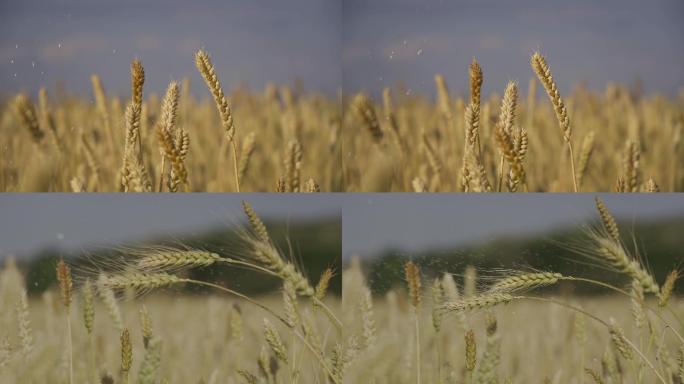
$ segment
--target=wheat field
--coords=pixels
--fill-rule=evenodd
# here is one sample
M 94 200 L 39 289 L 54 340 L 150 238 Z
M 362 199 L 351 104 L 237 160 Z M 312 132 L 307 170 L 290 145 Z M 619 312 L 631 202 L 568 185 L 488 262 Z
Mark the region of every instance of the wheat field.
M 565 192 L 590 191 L 647 192 L 684 190 L 684 183 L 679 165 L 684 161 L 681 139 L 684 122 L 684 93 L 676 97 L 644 93 L 618 84 L 609 84 L 601 94 L 582 87 L 559 91 L 545 57 L 537 53 L 530 59 L 532 76 L 525 90 L 515 81 L 500 85 L 501 94 L 481 95 L 487 71 L 474 59 L 469 70 L 471 86 L 466 92 L 450 92 L 443 76 L 435 75 L 435 99 L 386 88 L 377 102 L 363 93 L 345 96 L 340 100 L 290 87 L 268 86 L 262 93 L 239 88 L 227 96 L 208 54 L 200 50 L 194 58 L 208 88 L 207 98 L 195 99 L 189 92 L 189 80 L 171 83 L 163 96 L 144 90 L 144 67 L 136 60 L 131 66 L 131 98 L 108 95 L 98 75 L 92 75 L 93 101 L 59 94 L 51 95 L 43 87 L 35 101 L 23 93 L 1 103 L 0 126 L 3 162 L 0 171 L 0 191 L 152 192 L 171 191 L 385 192 L 392 191 L 438 192 Z
M 590 231 L 574 263 L 586 263 L 605 272 L 597 279 L 586 278 L 580 273 L 570 275 L 538 270 L 506 270 L 478 269 L 472 266 L 444 268 L 433 265 L 427 260 L 405 261 L 402 272 L 403 282 L 381 295 L 372 293 L 366 270 L 360 258 L 353 258 L 343 273 L 343 319 L 347 336 L 354 339 L 357 345 L 346 378 L 350 383 L 682 383 L 684 379 L 684 339 L 681 334 L 684 304 L 672 291 L 680 274 L 678 265 L 661 281 L 657 281 L 647 267 L 648 261 L 627 245 L 605 204 L 597 198 L 597 208 L 602 224 Z M 572 291 L 576 284 L 606 290 L 601 295 L 584 295 Z M 606 273 L 624 277 L 624 285 L 609 281 Z M 383 279 L 376 272 L 373 279 Z
M 364 93 L 349 96 L 345 102 L 343 145 L 344 188 L 349 191 L 482 192 L 574 192 L 579 191 L 630 192 L 681 191 L 684 187 L 680 165 L 684 160 L 681 139 L 684 122 L 684 92 L 675 97 L 645 93 L 617 84 L 609 84 L 603 92 L 594 92 L 579 84 L 574 90 L 558 88 L 545 57 L 536 52 L 531 59 L 530 80 L 523 85 L 515 81 L 495 85 L 499 92 L 488 95 L 482 95 L 482 84 L 487 81 L 486 64 L 473 59 L 471 66 L 462 70 L 470 79 L 470 90 L 450 90 L 444 77 L 435 74 L 435 97 L 416 95 L 400 87 L 383 89 L 381 100 L 374 100 Z
M 0 382 L 7 383 L 281 383 L 341 383 L 343 375 L 339 292 L 328 292 L 335 274 L 335 260 L 331 260 L 316 282 L 311 282 L 294 256 L 282 252 L 271 237 L 267 227 L 248 203 L 243 204 L 249 224 L 240 232 L 244 250 L 218 253 L 191 246 L 146 245 L 130 246 L 103 257 L 88 256 L 84 262 L 58 260 L 53 269 L 58 284 L 39 295 L 27 296 L 26 277 L 10 257 L 0 272 Z M 278 283 L 272 292 L 250 294 L 243 285 L 217 280 L 216 272 L 204 278 L 194 276 L 191 271 L 214 266 L 231 269 L 240 273 L 250 270 L 263 282 L 269 279 Z
M 45 88 L 39 90 L 36 101 L 24 93 L 0 102 L 0 123 L 2 158 L 0 169 L 0 190 L 10 192 L 41 191 L 112 192 L 192 191 L 213 192 L 294 192 L 339 191 L 342 187 L 338 174 L 340 147 L 340 114 L 337 102 L 325 96 L 292 87 L 267 86 L 263 93 L 238 89 L 228 95 L 224 91 L 209 55 L 199 50 L 195 59 L 198 70 L 205 80 L 208 92 L 197 99 L 190 94 L 189 79 L 170 83 L 166 90 L 150 90 L 145 87 L 144 65 L 135 59 L 131 65 L 131 95 L 123 97 L 107 94 L 105 85 L 97 75 L 91 75 L 93 99 L 48 92 Z

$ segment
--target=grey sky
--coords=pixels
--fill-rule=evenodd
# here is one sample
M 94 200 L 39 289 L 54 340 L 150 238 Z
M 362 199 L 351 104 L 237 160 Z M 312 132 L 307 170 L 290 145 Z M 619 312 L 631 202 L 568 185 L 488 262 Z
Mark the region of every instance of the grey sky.
M 300 78 L 306 88 L 333 93 L 340 87 L 340 60 L 341 0 L 234 0 L 228 1 L 136 0 L 3 0 L 0 4 L 0 94 L 19 90 L 36 91 L 42 84 L 51 87 L 59 80 L 63 80 L 67 91 L 90 92 L 90 74 L 99 73 L 107 89 L 122 94 L 128 93 L 130 61 L 137 57 L 142 61 L 146 71 L 146 92 L 163 93 L 168 82 L 190 76 L 194 93 L 209 96 L 194 66 L 193 53 L 204 47 L 212 56 L 225 88 L 234 88 L 244 81 L 254 88 L 261 89 L 267 81 L 291 84 L 295 78 Z
M 328 194 L 286 195 L 282 194 L 182 194 L 175 195 L 163 194 L 144 195 L 102 194 L 29 194 L 0 194 L 0 259 L 10 254 L 20 257 L 48 246 L 57 246 L 66 249 L 91 245 L 103 245 L 144 239 L 150 236 L 192 234 L 219 225 L 229 226 L 241 222 L 243 218 L 241 203 L 243 199 L 249 201 L 262 218 L 273 218 L 293 221 L 303 219 L 322 217 L 340 217 L 340 203 Z
M 600 0 L 546 1 L 530 0 L 508 1 L 480 0 L 344 0 L 343 57 L 343 80 L 345 92 L 363 89 L 377 94 L 384 86 L 390 86 L 402 81 L 411 92 L 434 93 L 433 75 L 442 72 L 453 93 L 464 94 L 467 88 L 468 66 L 472 57 L 477 57 L 484 70 L 484 94 L 495 91 L 501 94 L 508 80 L 517 80 L 526 88 L 527 82 L 533 74 L 528 60 L 534 50 L 540 49 L 546 56 L 562 93 L 567 93 L 579 82 L 586 82 L 591 89 L 602 89 L 608 81 L 630 83 L 639 77 L 647 91 L 659 91 L 673 94 L 684 85 L 684 3 L 680 0 Z
M 496 194 L 471 194 L 465 195 L 445 194 L 345 194 L 343 206 L 343 260 L 355 254 L 366 258 L 385 249 L 393 248 L 408 252 L 418 252 L 426 248 L 462 245 L 496 238 L 503 235 L 530 234 L 568 225 L 578 225 L 596 217 L 594 205 L 594 194 Z M 659 217 L 684 216 L 684 194 L 601 194 L 603 199 L 611 212 L 616 216 L 641 222 Z

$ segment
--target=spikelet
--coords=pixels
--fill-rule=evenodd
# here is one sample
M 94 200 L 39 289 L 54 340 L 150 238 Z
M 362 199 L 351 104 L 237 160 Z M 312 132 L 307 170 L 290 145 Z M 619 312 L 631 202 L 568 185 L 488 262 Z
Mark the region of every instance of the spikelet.
M 389 88 L 385 87 L 382 94 L 383 102 L 383 110 L 384 118 L 389 130 L 392 134 L 392 138 L 398 152 L 402 157 L 406 152 L 406 145 L 403 140 L 399 128 L 396 118 L 393 111 L 392 102 L 391 96 Z
M 29 358 L 33 350 L 34 344 L 33 333 L 29 316 L 29 311 L 28 300 L 26 292 L 22 291 L 19 297 L 19 300 L 17 306 L 17 316 L 19 328 L 19 338 L 20 340 L 22 353 L 25 359 Z
M 249 221 L 252 230 L 259 240 L 265 243 L 270 243 L 271 241 L 270 237 L 266 228 L 264 224 L 254 210 L 250 203 L 243 200 L 242 203 L 243 210 Z
M 71 306 L 72 300 L 73 288 L 73 284 L 70 267 L 61 259 L 58 263 L 56 267 L 57 279 L 59 283 L 61 297 L 63 303 L 67 309 L 67 313 Z
M 363 344 L 364 348 L 371 348 L 375 345 L 376 337 L 376 329 L 374 317 L 372 296 L 370 291 L 364 287 L 364 292 L 360 302 L 359 307 L 361 313 L 361 317 L 363 333 Z
M 624 160 L 625 177 L 627 184 L 627 192 L 638 192 L 639 185 L 640 183 L 639 176 L 640 151 L 639 146 L 636 142 L 629 140 L 627 143 L 625 151 Z
M 447 301 L 456 301 L 460 299 L 460 295 L 455 281 L 452 275 L 445 272 L 442 279 L 442 285 L 444 293 L 444 299 L 442 304 Z M 463 311 L 455 313 L 463 330 L 466 331 L 469 327 L 467 317 Z
M 230 314 L 230 330 L 232 338 L 238 340 L 242 340 L 244 331 L 243 320 L 241 313 L 240 308 L 237 304 L 234 304 Z
M 437 104 L 440 111 L 447 121 L 450 122 L 452 118 L 451 100 L 446 82 L 444 78 L 441 74 L 437 74 L 433 77 L 435 82 L 437 91 Z
M 48 100 L 47 91 L 44 87 L 41 87 L 39 91 L 39 101 L 40 121 L 40 125 L 44 130 L 48 132 L 51 138 L 52 143 L 59 154 L 63 153 L 62 143 L 57 132 L 54 119 L 51 113 Z
M 135 291 L 146 291 L 160 288 L 175 284 L 184 282 L 185 280 L 173 275 L 166 273 L 152 273 L 126 272 L 125 273 L 107 276 L 102 283 L 105 287 L 115 291 L 123 291 L 127 289 L 131 289 Z
M 370 134 L 373 140 L 376 144 L 380 143 L 383 137 L 383 133 L 379 124 L 372 101 L 367 96 L 359 93 L 353 100 L 351 106 L 352 110 L 356 116 Z
M 255 132 L 251 132 L 247 135 L 246 135 L 242 141 L 240 155 L 239 164 L 238 168 L 239 180 L 242 180 L 248 169 L 249 165 L 255 146 L 255 139 L 256 135 Z
M 25 94 L 20 94 L 15 99 L 15 109 L 22 124 L 31 135 L 33 142 L 37 144 L 41 142 L 44 136 L 44 132 L 40 128 L 34 107 L 29 98 Z
M 286 188 L 286 192 L 300 192 L 300 176 L 302 160 L 302 151 L 301 144 L 295 138 L 289 142 L 288 147 L 287 156 L 285 160 Z
M 477 354 L 477 348 L 475 339 L 475 335 L 473 330 L 468 330 L 465 334 L 465 362 L 466 370 L 471 372 L 475 369 Z
M 621 355 L 625 360 L 633 360 L 633 351 L 631 346 L 625 337 L 624 333 L 619 325 L 611 317 L 610 322 L 609 332 L 614 345 Z
M 480 360 L 476 374 L 477 379 L 477 383 L 490 384 L 498 383 L 498 374 L 497 369 L 500 362 L 500 349 L 501 343 L 500 338 L 497 334 L 497 323 L 496 318 L 491 311 L 487 311 L 486 318 L 486 336 L 485 349 Z
M 297 327 L 299 323 L 299 314 L 297 306 L 297 299 L 296 292 L 294 286 L 288 281 L 284 281 L 282 293 L 285 312 L 285 320 L 288 326 L 293 329 Z
M 440 306 L 440 310 L 441 310 L 447 313 L 450 312 L 468 311 L 476 309 L 483 309 L 492 307 L 501 304 L 508 304 L 514 297 L 506 293 L 493 292 L 477 296 L 475 296 L 459 300 L 447 302 Z
M 508 134 L 512 136 L 515 119 L 518 94 L 518 88 L 516 83 L 512 81 L 509 81 L 505 90 L 501 106 L 501 110 L 499 118 L 499 123 Z
M 442 313 L 438 310 L 440 305 L 445 301 L 445 291 L 442 285 L 442 281 L 438 278 L 434 278 L 431 289 L 432 297 L 432 306 L 433 304 L 432 317 L 433 327 L 437 333 L 439 332 L 441 327 L 441 317 Z
M 319 186 L 313 178 L 310 178 L 305 182 L 306 192 L 311 193 L 317 193 L 321 192 L 320 186 Z
M 153 333 L 152 320 L 147 307 L 143 305 L 140 310 L 140 322 L 141 330 L 143 338 L 143 344 L 146 350 L 148 348 L 151 341 L 153 337 Z
M 510 166 L 511 170 L 511 174 L 509 186 L 509 189 L 512 193 L 516 191 L 519 184 L 524 183 L 525 177 L 525 171 L 522 163 L 522 159 L 515 147 L 515 144 L 512 137 L 508 134 L 503 126 L 498 125 L 495 131 L 495 138 L 500 151 Z
M 645 270 L 639 261 L 631 259 L 622 245 L 617 243 L 611 239 L 596 236 L 593 240 L 596 246 L 596 251 L 601 261 L 607 264 L 616 270 L 627 275 L 640 282 L 645 292 L 658 294 L 660 290 L 658 285 L 648 271 Z
M 481 98 L 481 89 L 483 81 L 483 73 L 481 68 L 478 62 L 473 58 L 469 68 L 470 87 L 471 103 L 476 104 L 479 109 Z
M 567 109 L 562 99 L 545 58 L 539 52 L 535 52 L 531 58 L 531 65 L 545 89 L 551 101 L 563 135 L 563 140 L 566 142 L 570 142 L 572 133 Z
M 213 96 L 218 109 L 223 127 L 227 138 L 229 142 L 233 141 L 235 133 L 235 128 L 233 120 L 233 116 L 228 102 L 225 97 L 224 93 L 217 75 L 216 75 L 214 66 L 208 54 L 202 50 L 199 50 L 195 56 L 195 62 L 197 67 Z
M 143 96 L 143 87 L 145 79 L 145 74 L 144 69 L 140 61 L 136 59 L 131 64 L 131 90 L 132 96 L 131 103 L 137 106 L 142 106 Z
M 658 302 L 659 306 L 663 307 L 667 306 L 667 304 L 672 293 L 676 282 L 680 276 L 680 272 L 678 269 L 674 269 L 667 275 L 666 279 L 661 288 L 661 290 L 658 296 L 659 301 Z
M 115 294 L 111 288 L 107 284 L 108 279 L 106 275 L 101 274 L 98 279 L 97 284 L 98 288 L 98 292 L 105 306 L 112 321 L 117 329 L 121 332 L 123 331 L 123 322 L 120 310 L 117 301 Z
M 171 82 L 162 103 L 162 110 L 156 130 L 157 138 L 164 155 L 170 160 L 172 167 L 172 173 L 170 183 L 170 188 L 173 192 L 179 184 L 187 185 L 187 172 L 181 151 L 173 137 L 176 127 L 178 100 L 179 91 L 177 82 Z
M 585 372 L 593 379 L 596 384 L 603 384 L 605 383 L 600 375 L 595 371 L 589 368 L 585 368 Z
M 652 193 L 660 192 L 660 189 L 658 185 L 653 179 L 654 178 L 649 178 L 649 180 L 647 182 L 646 188 L 647 192 Z
M 255 375 L 250 372 L 243 369 L 238 369 L 236 372 L 249 384 L 256 384 L 258 383 L 258 379 Z
M 176 270 L 188 267 L 203 267 L 211 265 L 222 259 L 218 254 L 210 252 L 198 250 L 186 250 L 158 248 L 160 249 L 141 250 L 140 252 L 142 257 L 137 261 L 137 267 L 141 270 L 147 271 Z
M 420 269 L 417 264 L 412 261 L 408 261 L 404 266 L 405 278 L 407 283 L 412 307 L 413 307 L 416 311 L 420 303 L 421 297 L 421 284 Z
M 281 339 L 279 334 L 277 331 L 270 323 L 267 319 L 264 319 L 264 335 L 266 339 L 267 343 L 277 358 L 286 363 L 288 362 L 287 350 Z
M 158 339 L 152 339 L 146 351 L 138 373 L 138 383 L 143 384 L 154 384 L 157 382 L 158 372 L 161 362 L 161 356 L 162 342 Z
M 593 153 L 594 149 L 595 131 L 590 131 L 584 138 L 580 149 L 580 153 L 577 172 L 577 181 L 580 186 L 583 180 L 586 173 L 587 167 Z
M 251 249 L 250 257 L 261 263 L 265 267 L 273 272 L 282 279 L 289 281 L 294 285 L 298 294 L 304 296 L 313 296 L 315 292 L 314 288 L 310 284 L 306 277 L 296 268 L 294 264 L 285 261 L 277 249 L 272 244 L 247 239 Z
M 83 302 L 82 306 L 83 316 L 84 325 L 87 331 L 88 335 L 92 335 L 93 330 L 94 318 L 94 295 L 92 282 L 90 279 L 86 279 L 85 283 L 81 289 Z
M 620 242 L 620 236 L 617 224 L 614 218 L 610 213 L 604 203 L 599 197 L 595 197 L 596 207 L 598 211 L 602 221 L 604 227 L 608 233 L 615 242 Z
M 107 101 L 103 85 L 99 76 L 94 73 L 91 77 L 91 81 L 95 98 L 96 106 L 102 120 L 106 129 L 109 122 L 109 113 L 107 105 Z
M 631 303 L 631 310 L 634 321 L 637 328 L 641 329 L 645 325 L 646 321 L 646 315 L 644 311 L 644 292 L 640 282 L 636 280 L 632 280 L 631 289 L 631 295 L 630 299 Z
M 531 273 L 515 275 L 501 279 L 494 283 L 490 289 L 491 292 L 516 292 L 529 290 L 543 286 L 552 285 L 558 282 L 564 276 L 558 273 L 543 272 L 541 273 Z
M 326 268 L 321 275 L 315 289 L 315 298 L 322 301 L 325 297 L 329 286 L 330 281 L 334 275 L 332 268 Z
M 129 330 L 125 328 L 124 329 L 121 334 L 120 338 L 121 360 L 121 371 L 125 382 L 127 382 L 128 374 L 131 368 L 133 355 L 131 342 Z

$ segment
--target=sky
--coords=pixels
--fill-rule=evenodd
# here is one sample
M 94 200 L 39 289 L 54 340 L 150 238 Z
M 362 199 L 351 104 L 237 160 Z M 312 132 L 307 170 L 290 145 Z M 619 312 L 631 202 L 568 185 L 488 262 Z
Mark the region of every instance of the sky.
M 431 248 L 452 247 L 462 245 L 471 245 L 505 236 L 528 235 L 542 233 L 551 229 L 582 225 L 597 218 L 594 201 L 594 194 L 559 194 L 544 193 L 536 194 L 345 194 L 342 207 L 343 217 L 343 260 L 347 260 L 356 255 L 363 257 L 374 257 L 379 252 L 392 249 L 404 252 L 420 252 Z M 672 217 L 684 217 L 684 194 L 599 194 L 612 214 L 619 218 L 640 222 Z
M 228 228 L 245 220 L 241 205 L 242 200 L 248 200 L 261 218 L 290 221 L 340 217 L 340 205 L 327 194 L 311 194 L 293 195 L 257 193 L 245 194 L 114 194 L 61 194 L 57 193 L 37 194 L 4 194 L 0 195 L 0 259 L 10 255 L 20 258 L 48 247 L 58 247 L 65 250 L 109 245 L 144 240 L 148 237 L 201 234 L 205 230 L 222 226 Z
M 584 82 L 589 88 L 603 90 L 607 82 L 634 83 L 635 79 L 641 79 L 645 90 L 675 94 L 684 84 L 684 4 L 681 0 L 520 0 L 514 1 L 470 0 L 344 0 L 343 15 L 343 80 L 345 92 L 364 90 L 376 95 L 385 87 L 403 83 L 407 93 L 434 94 L 434 74 L 443 73 L 452 93 L 465 94 L 468 83 L 468 65 L 474 56 L 480 62 L 484 73 L 483 94 L 495 92 L 502 94 L 508 80 L 517 80 L 525 90 L 529 80 L 534 74 L 529 64 L 530 55 L 538 49 L 545 55 L 562 94 L 570 92 L 577 83 Z
M 169 82 L 188 75 L 195 95 L 210 96 L 194 65 L 194 53 L 202 47 L 211 54 L 221 81 L 226 89 L 233 89 L 244 82 L 254 89 L 262 89 L 266 83 L 291 84 L 299 77 L 306 89 L 334 94 L 341 85 L 340 55 L 341 5 L 340 0 L 233 0 L 229 1 L 211 0 L 184 1 L 180 0 L 116 0 L 1 0 L 0 5 L 0 94 L 19 91 L 36 92 L 40 86 L 54 87 L 57 82 L 62 82 L 67 91 L 89 94 L 90 90 L 90 74 L 100 74 L 106 90 L 122 95 L 127 94 L 130 81 L 129 68 L 133 58 L 141 59 L 146 71 L 146 92 L 163 93 Z

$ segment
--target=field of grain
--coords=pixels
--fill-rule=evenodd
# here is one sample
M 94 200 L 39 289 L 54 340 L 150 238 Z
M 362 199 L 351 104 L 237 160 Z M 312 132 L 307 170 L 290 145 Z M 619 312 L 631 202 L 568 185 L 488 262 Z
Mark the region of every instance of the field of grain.
M 397 268 L 403 277 L 402 282 L 383 294 L 372 293 L 372 284 L 360 259 L 353 259 L 343 273 L 343 308 L 346 336 L 356 342 L 346 379 L 350 383 L 653 383 L 674 384 L 684 382 L 684 302 L 673 292 L 680 273 L 677 265 L 662 281 L 657 281 L 648 268 L 648 261 L 634 251 L 625 243 L 614 220 L 604 204 L 597 199 L 597 206 L 602 223 L 590 232 L 575 261 L 604 271 L 601 277 L 594 279 L 582 274 L 538 270 L 480 269 L 470 266 L 439 268 L 422 259 L 408 260 Z M 623 283 L 613 283 L 608 274 L 622 277 Z M 583 294 L 575 288 L 581 287 L 593 288 Z M 373 279 L 384 278 L 374 273 Z
M 486 65 L 474 59 L 469 69 L 463 67 L 463 76 L 470 76 L 470 90 L 450 90 L 444 77 L 435 74 L 435 98 L 420 96 L 398 87 L 382 89 L 382 100 L 374 100 L 365 94 L 350 95 L 346 103 L 343 128 L 343 160 L 345 189 L 349 191 L 484 192 L 500 191 L 561 192 L 585 191 L 624 192 L 683 191 L 684 185 L 680 164 L 684 161 L 681 139 L 684 122 L 684 93 L 675 98 L 656 94 L 645 94 L 638 89 L 615 84 L 608 85 L 603 93 L 592 91 L 579 84 L 575 89 L 558 89 L 552 71 L 544 56 L 536 53 L 531 57 L 530 80 L 520 84 L 514 81 L 496 86 L 500 93 L 481 95 L 482 84 L 487 81 Z M 380 93 L 378 89 L 365 90 Z
M 28 281 L 13 259 L 8 258 L 0 274 L 0 382 L 7 383 L 260 383 L 342 383 L 339 307 L 339 291 L 333 291 L 331 281 L 335 278 L 336 260 L 327 260 L 329 266 L 312 283 L 293 256 L 280 250 L 264 224 L 248 203 L 244 207 L 250 225 L 241 234 L 244 250 L 226 255 L 188 246 L 131 246 L 104 257 L 88 256 L 86 264 L 60 260 L 50 269 L 58 284 L 38 295 L 27 296 Z M 216 271 L 205 278 L 195 277 L 191 271 L 210 268 L 227 268 L 239 272 L 252 271 L 260 280 L 278 282 L 276 290 L 264 293 L 250 293 L 244 285 L 221 281 Z
M 0 167 L 0 191 L 148 192 L 153 191 L 263 192 L 276 191 L 288 192 L 337 191 L 342 189 L 339 171 L 341 112 L 336 101 L 316 93 L 307 93 L 296 87 L 269 86 L 261 93 L 242 89 L 226 94 L 208 54 L 200 50 L 196 56 L 196 65 L 206 82 L 207 90 L 199 99 L 192 96 L 188 79 L 171 83 L 166 91 L 145 89 L 145 74 L 143 64 L 136 60 L 131 64 L 131 95 L 124 97 L 110 95 L 98 75 L 92 75 L 93 99 L 83 98 L 42 89 L 34 95 L 21 94 L 0 102 L 0 125 L 2 156 Z

